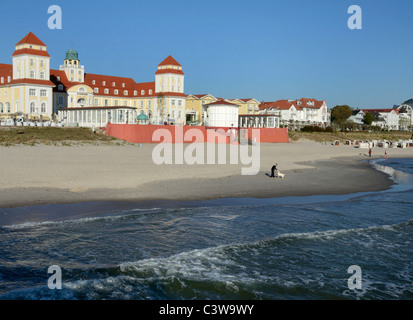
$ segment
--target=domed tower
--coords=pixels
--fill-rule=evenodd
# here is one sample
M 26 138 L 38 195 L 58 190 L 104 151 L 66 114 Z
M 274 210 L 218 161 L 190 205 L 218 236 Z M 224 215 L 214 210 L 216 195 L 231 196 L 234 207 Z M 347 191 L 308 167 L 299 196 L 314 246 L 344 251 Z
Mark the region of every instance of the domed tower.
M 84 66 L 80 65 L 80 61 L 78 57 L 78 53 L 77 51 L 73 49 L 69 49 L 66 53 L 64 63 L 65 64 L 60 66 L 60 70 L 64 70 L 69 81 L 83 83 L 84 81 Z

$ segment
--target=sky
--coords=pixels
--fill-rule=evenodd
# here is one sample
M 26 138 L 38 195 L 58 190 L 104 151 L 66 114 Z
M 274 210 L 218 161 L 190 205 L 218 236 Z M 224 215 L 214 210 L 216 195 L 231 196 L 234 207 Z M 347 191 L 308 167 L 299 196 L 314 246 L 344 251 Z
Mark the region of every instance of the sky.
M 171 54 L 184 68 L 186 94 L 209 94 L 224 98 L 254 98 L 261 101 L 308 98 L 325 99 L 329 107 L 346 104 L 354 108 L 389 108 L 411 98 L 413 94 L 413 17 L 413 0 L 291 0 L 287 1 L 269 0 L 215 0 L 201 1 L 195 0 L 119 1 L 39 0 L 7 1 L 1 0 L 2 18 L 0 22 L 0 63 L 11 63 L 15 44 L 31 31 L 45 43 L 51 56 L 51 69 L 58 69 L 63 62 L 66 50 L 73 48 L 79 52 L 79 58 L 87 73 L 92 73 L 133 78 L 137 82 L 152 82 L 158 64 Z M 48 7 L 58 4 L 62 10 L 62 29 L 48 29 Z M 362 11 L 362 30 L 348 29 L 349 11 L 350 5 L 359 5 Z

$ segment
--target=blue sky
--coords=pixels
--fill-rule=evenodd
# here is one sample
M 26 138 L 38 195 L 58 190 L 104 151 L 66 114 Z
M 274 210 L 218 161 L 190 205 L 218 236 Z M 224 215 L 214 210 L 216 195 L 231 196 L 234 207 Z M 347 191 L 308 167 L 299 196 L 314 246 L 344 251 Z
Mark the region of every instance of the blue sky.
M 286 1 L 242 0 L 200 1 L 194 0 L 158 1 L 95 1 L 29 0 L 23 1 L 2 1 L 0 63 L 10 63 L 15 44 L 29 32 L 34 32 L 48 47 L 52 68 L 57 69 L 63 62 L 65 51 L 73 46 L 79 53 L 79 57 L 87 72 L 118 76 L 132 77 L 138 82 L 153 81 L 157 65 L 170 54 L 181 64 L 186 75 L 185 93 L 190 94 L 210 93 L 215 96 L 226 98 L 254 98 L 267 101 L 282 99 L 311 98 L 326 99 L 329 107 L 345 103 L 352 107 L 373 108 L 391 107 L 413 97 L 413 21 L 412 17 L 413 1 L 409 0 L 386 1 L 382 0 L 292 0 Z M 63 30 L 51 30 L 46 26 L 49 16 L 46 9 L 53 4 L 61 5 L 63 16 Z M 348 30 L 347 22 L 351 15 L 347 13 L 348 6 L 357 4 L 362 8 L 363 30 Z

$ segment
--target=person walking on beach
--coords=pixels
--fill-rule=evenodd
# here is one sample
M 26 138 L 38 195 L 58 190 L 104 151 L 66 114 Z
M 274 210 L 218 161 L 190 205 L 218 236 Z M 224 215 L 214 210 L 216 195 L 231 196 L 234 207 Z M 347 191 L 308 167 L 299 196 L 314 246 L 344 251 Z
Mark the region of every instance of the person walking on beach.
M 385 154 L 385 158 L 387 158 L 387 154 L 388 154 L 386 149 Z
M 372 153 L 372 149 L 370 147 L 369 152 L 369 157 L 371 157 Z
M 277 169 L 277 165 L 279 164 L 274 164 L 271 169 L 271 176 L 269 177 L 274 178 L 275 178 L 275 172 Z

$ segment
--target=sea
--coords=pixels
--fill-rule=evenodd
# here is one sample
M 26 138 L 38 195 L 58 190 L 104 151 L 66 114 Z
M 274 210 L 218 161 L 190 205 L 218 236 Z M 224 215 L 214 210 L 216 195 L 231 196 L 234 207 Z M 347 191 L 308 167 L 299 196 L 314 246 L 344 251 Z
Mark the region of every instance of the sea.
M 364 300 L 413 300 L 413 159 L 382 159 L 371 161 L 371 166 L 388 174 L 396 182 L 391 189 L 380 192 L 369 192 L 338 196 L 321 196 L 251 199 L 247 198 L 184 202 L 95 202 L 0 209 L 0 300 L 7 300 L 205 300 L 329 300 L 333 299 Z

